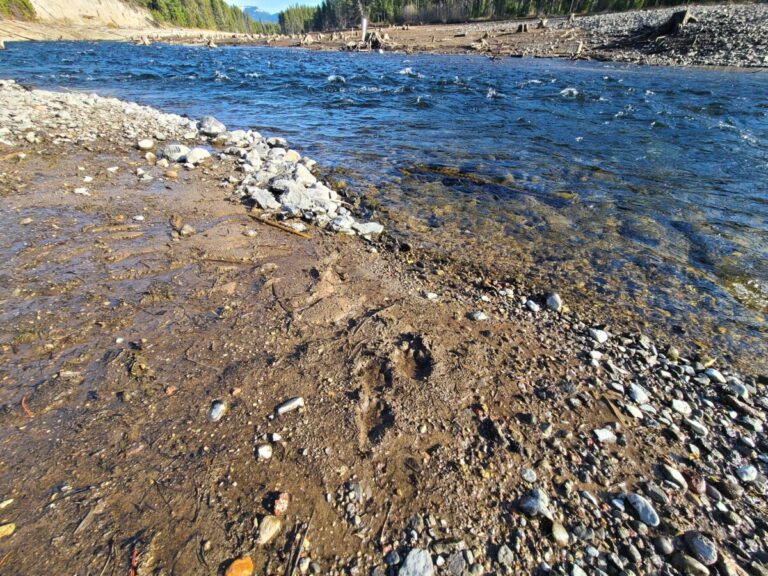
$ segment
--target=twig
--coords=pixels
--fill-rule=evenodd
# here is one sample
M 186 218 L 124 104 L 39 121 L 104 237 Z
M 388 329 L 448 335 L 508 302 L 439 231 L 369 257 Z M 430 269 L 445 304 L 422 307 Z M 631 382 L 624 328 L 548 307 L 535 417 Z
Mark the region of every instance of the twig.
M 9 159 L 15 156 L 21 158 L 20 153 L 18 152 L 13 152 L 11 153 L 0 157 L 0 161 L 4 161 Z
M 6 562 L 11 555 L 12 555 L 13 551 L 10 551 L 4 555 L 2 559 L 0 559 L 0 567 Z
M 252 214 L 249 214 L 250 217 L 256 221 L 292 234 L 296 235 L 305 239 L 312 239 L 312 236 L 296 230 L 290 227 L 274 221 L 263 219 Z
M 103 567 L 99 575 L 99 576 L 103 576 L 110 561 L 113 553 L 114 544 L 114 540 L 110 540 L 109 545 L 109 549 L 108 554 Z
M 136 576 L 137 565 L 138 543 L 134 543 L 133 550 L 131 560 L 131 565 L 130 569 L 129 576 Z
M 292 557 L 292 560 L 289 566 L 289 570 L 286 576 L 293 576 L 295 570 L 305 542 L 306 537 L 310 529 L 311 525 L 315 512 L 314 508 L 313 511 L 308 521 L 305 529 L 299 541 L 298 546 L 294 552 L 295 556 Z
M 393 505 L 390 499 L 386 514 L 383 522 L 379 532 L 379 544 L 383 544 L 384 538 L 384 534 L 389 518 Z
M 27 407 L 26 405 L 26 401 L 27 395 L 25 394 L 22 398 L 20 403 L 22 408 L 24 412 L 27 417 L 31 418 L 33 415 Z

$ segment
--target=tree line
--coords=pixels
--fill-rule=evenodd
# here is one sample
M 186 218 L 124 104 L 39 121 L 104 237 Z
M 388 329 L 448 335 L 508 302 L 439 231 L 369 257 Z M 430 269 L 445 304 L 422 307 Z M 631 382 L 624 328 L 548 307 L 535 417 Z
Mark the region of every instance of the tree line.
M 139 5 L 149 9 L 157 21 L 171 24 L 182 27 L 207 29 L 246 33 L 256 33 L 274 31 L 274 27 L 253 20 L 239 8 L 230 5 L 223 0 L 135 0 Z
M 367 0 L 361 4 L 370 22 L 377 24 L 424 24 L 464 22 L 475 19 L 497 19 L 543 15 L 563 15 L 573 13 L 581 14 L 608 11 L 621 11 L 635 9 L 652 8 L 685 4 L 689 0 Z M 337 30 L 359 25 L 361 17 L 359 0 L 323 0 L 319 7 L 294 5 L 279 14 L 282 33 L 294 33 Z

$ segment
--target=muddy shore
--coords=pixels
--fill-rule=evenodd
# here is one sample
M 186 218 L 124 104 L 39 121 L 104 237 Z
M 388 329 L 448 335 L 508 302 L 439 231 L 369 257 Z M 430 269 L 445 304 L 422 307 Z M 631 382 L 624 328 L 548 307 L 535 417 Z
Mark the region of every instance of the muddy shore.
M 256 574 L 606 574 L 768 574 L 766 417 L 768 376 L 740 372 L 721 360 L 579 316 L 548 287 L 523 288 L 426 254 L 366 227 L 355 205 L 315 164 L 280 140 L 228 130 L 209 119 L 198 122 L 112 99 L 31 90 L 0 82 L 0 196 L 2 225 L 0 364 L 0 571 L 4 573 L 153 574 L 232 574 L 250 558 Z M 321 183 L 335 207 L 317 202 Z M 290 206 L 309 195 L 313 201 L 296 212 Z M 349 209 L 348 227 L 332 221 Z M 298 409 L 280 413 L 293 398 Z

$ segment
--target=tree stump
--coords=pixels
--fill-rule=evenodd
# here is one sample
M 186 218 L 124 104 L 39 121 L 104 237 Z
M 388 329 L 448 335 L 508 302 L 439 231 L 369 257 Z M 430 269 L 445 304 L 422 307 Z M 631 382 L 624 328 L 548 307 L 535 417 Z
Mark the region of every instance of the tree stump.
M 659 36 L 673 34 L 677 33 L 681 28 L 685 27 L 688 23 L 697 22 L 697 20 L 691 13 L 689 9 L 674 12 L 668 20 L 657 28 L 656 35 Z

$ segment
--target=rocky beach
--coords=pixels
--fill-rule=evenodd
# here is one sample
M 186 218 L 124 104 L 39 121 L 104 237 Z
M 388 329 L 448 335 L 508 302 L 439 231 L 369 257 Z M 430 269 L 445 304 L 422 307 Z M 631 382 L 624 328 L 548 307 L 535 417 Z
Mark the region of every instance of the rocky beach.
M 765 3 L 749 4 L 702 5 L 579 16 L 480 22 L 461 24 L 406 26 L 392 26 L 374 29 L 363 43 L 359 31 L 351 30 L 328 33 L 312 33 L 301 35 L 261 35 L 222 39 L 222 43 L 237 45 L 262 45 L 329 50 L 398 51 L 407 53 L 482 54 L 492 58 L 516 57 L 559 58 L 624 62 L 652 65 L 677 66 L 714 66 L 748 68 L 765 68 L 768 64 L 768 8 Z M 672 23 L 676 14 L 685 15 L 683 26 Z
M 0 571 L 10 574 L 303 574 L 401 576 L 509 574 L 606 574 L 763 575 L 768 573 L 767 374 L 745 371 L 695 345 L 661 341 L 583 313 L 554 286 L 517 284 L 388 234 L 388 221 L 284 139 L 245 130 L 231 130 L 211 116 L 191 119 L 111 98 L 79 93 L 47 92 L 3 80 L 0 84 L 0 196 L 3 234 L 0 420 Z

